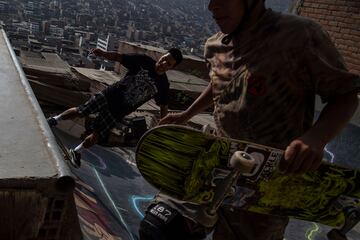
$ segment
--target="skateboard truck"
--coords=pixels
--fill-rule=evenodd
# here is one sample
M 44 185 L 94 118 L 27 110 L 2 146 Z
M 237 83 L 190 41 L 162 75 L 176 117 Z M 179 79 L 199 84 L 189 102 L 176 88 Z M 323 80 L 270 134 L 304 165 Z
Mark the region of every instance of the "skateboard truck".
M 328 239 L 331 240 L 347 240 L 346 234 L 358 223 L 360 222 L 360 208 L 356 207 L 352 207 L 350 208 L 344 209 L 345 217 L 345 222 L 344 226 L 340 229 L 334 229 L 330 231 L 327 235 Z
M 208 215 L 215 215 L 218 208 L 228 194 L 227 194 L 233 185 L 242 174 L 252 173 L 256 166 L 256 162 L 254 158 L 249 154 L 245 152 L 241 151 L 236 151 L 232 156 L 229 163 L 232 168 L 231 172 L 216 186 L 215 192 L 213 200 L 208 207 L 206 211 Z

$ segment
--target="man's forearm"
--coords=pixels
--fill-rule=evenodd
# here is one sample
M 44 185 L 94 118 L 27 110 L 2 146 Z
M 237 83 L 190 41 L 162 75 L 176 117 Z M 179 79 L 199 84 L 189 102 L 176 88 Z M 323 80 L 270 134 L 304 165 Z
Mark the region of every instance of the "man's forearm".
M 160 118 L 161 118 L 165 117 L 168 113 L 168 105 L 161 105 L 160 108 Z
M 185 111 L 187 115 L 192 116 L 193 116 L 203 111 L 207 108 L 213 105 L 213 102 L 212 87 L 210 82 L 207 87 L 201 94 L 186 111 Z
M 122 58 L 120 53 L 114 52 L 104 52 L 103 57 L 111 61 L 114 61 L 121 62 Z
M 211 84 L 209 84 L 207 88 L 202 93 L 187 110 L 183 111 L 184 112 L 170 114 L 160 120 L 159 125 L 165 124 L 183 124 L 185 123 L 195 115 L 206 109 L 208 107 L 213 103 L 212 98 L 212 91 Z
M 358 107 L 359 101 L 356 92 L 351 94 L 345 95 L 340 96 L 332 101 L 329 102 L 322 111 L 318 119 L 315 124 L 306 134 L 314 138 L 316 138 L 324 145 L 334 138 L 346 125 L 349 121 Z

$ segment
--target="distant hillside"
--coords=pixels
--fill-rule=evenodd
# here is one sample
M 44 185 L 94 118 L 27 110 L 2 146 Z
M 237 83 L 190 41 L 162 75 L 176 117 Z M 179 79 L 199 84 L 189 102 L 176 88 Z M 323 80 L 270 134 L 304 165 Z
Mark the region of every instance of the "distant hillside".
M 208 0 L 129 0 L 127 1 L 132 2 L 135 4 L 148 4 L 154 6 L 158 6 L 159 10 L 163 10 L 167 12 L 172 12 L 175 10 L 177 13 L 186 15 L 193 14 L 200 18 L 204 17 L 208 17 L 210 15 L 207 9 Z
M 274 9 L 272 10 L 283 12 L 287 12 L 289 9 L 291 5 L 294 0 L 266 0 L 266 3 L 267 7 Z
M 207 9 L 208 0 L 154 0 L 129 0 L 129 2 L 147 4 L 156 5 L 166 11 L 171 12 L 175 10 L 179 13 L 181 12 L 186 15 L 191 14 L 195 15 L 199 18 L 206 18 L 210 15 Z M 274 10 L 283 12 L 288 10 L 291 4 L 295 0 L 266 0 L 266 5 Z

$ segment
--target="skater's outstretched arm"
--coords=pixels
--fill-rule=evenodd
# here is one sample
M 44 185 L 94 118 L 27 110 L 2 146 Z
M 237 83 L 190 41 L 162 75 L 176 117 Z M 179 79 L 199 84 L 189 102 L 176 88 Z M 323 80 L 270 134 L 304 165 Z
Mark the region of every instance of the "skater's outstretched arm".
M 207 87 L 202 93 L 193 103 L 189 108 L 182 112 L 178 113 L 172 113 L 167 115 L 167 116 L 160 120 L 159 124 L 181 124 L 185 123 L 194 116 L 209 107 L 213 104 L 212 93 L 212 87 L 210 82 Z
M 101 50 L 102 49 L 97 48 L 90 50 L 90 54 L 93 54 L 99 57 L 102 57 L 106 59 L 111 61 L 115 61 L 121 63 L 122 61 L 122 55 L 120 53 L 116 52 L 109 51 L 109 52 Z

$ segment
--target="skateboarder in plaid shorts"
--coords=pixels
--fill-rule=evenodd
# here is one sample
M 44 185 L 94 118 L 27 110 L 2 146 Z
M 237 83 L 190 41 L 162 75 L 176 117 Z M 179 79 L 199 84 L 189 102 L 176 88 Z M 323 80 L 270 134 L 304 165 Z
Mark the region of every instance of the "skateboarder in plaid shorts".
M 213 105 L 216 129 L 219 136 L 253 142 L 286 150 L 279 168 L 285 174 L 300 174 L 317 169 L 321 163 L 324 147 L 348 122 L 358 106 L 358 94 L 360 86 L 359 76 L 349 72 L 327 33 L 314 21 L 299 16 L 277 13 L 265 8 L 264 0 L 209 0 L 208 7 L 221 31 L 208 39 L 205 45 L 205 58 L 208 64 L 210 75 L 210 84 L 195 102 L 184 112 L 171 114 L 161 120 L 160 124 L 172 123 L 183 124 L 195 115 Z M 213 240 L 282 240 L 289 218 L 254 213 L 235 208 L 220 207 L 217 215 L 205 218 L 199 214 L 200 206 L 172 198 L 160 192 L 151 204 L 140 227 L 141 240 L 160 239 L 166 240 L 189 239 L 203 239 L 210 228 L 214 228 Z M 319 96 L 326 105 L 319 117 L 314 123 L 315 94 Z
M 167 113 L 169 83 L 166 74 L 167 71 L 173 68 L 182 61 L 182 55 L 180 49 L 172 48 L 160 58 L 157 62 L 151 58 L 145 55 L 135 54 L 120 54 L 116 52 L 105 52 L 99 49 L 92 50 L 92 54 L 114 61 L 118 61 L 129 70 L 127 74 L 124 78 L 108 87 L 104 90 L 94 95 L 85 103 L 77 107 L 71 108 L 56 116 L 48 118 L 48 124 L 52 127 L 57 125 L 60 120 L 67 120 L 79 117 L 85 117 L 96 113 L 96 117 L 91 127 L 92 131 L 85 139 L 84 141 L 75 148 L 70 150 L 72 157 L 71 162 L 76 167 L 80 167 L 81 152 L 84 148 L 88 148 L 97 143 L 106 143 L 110 130 L 124 117 L 134 111 L 140 106 L 152 98 L 154 98 L 156 102 L 160 107 L 160 114 L 163 118 Z

